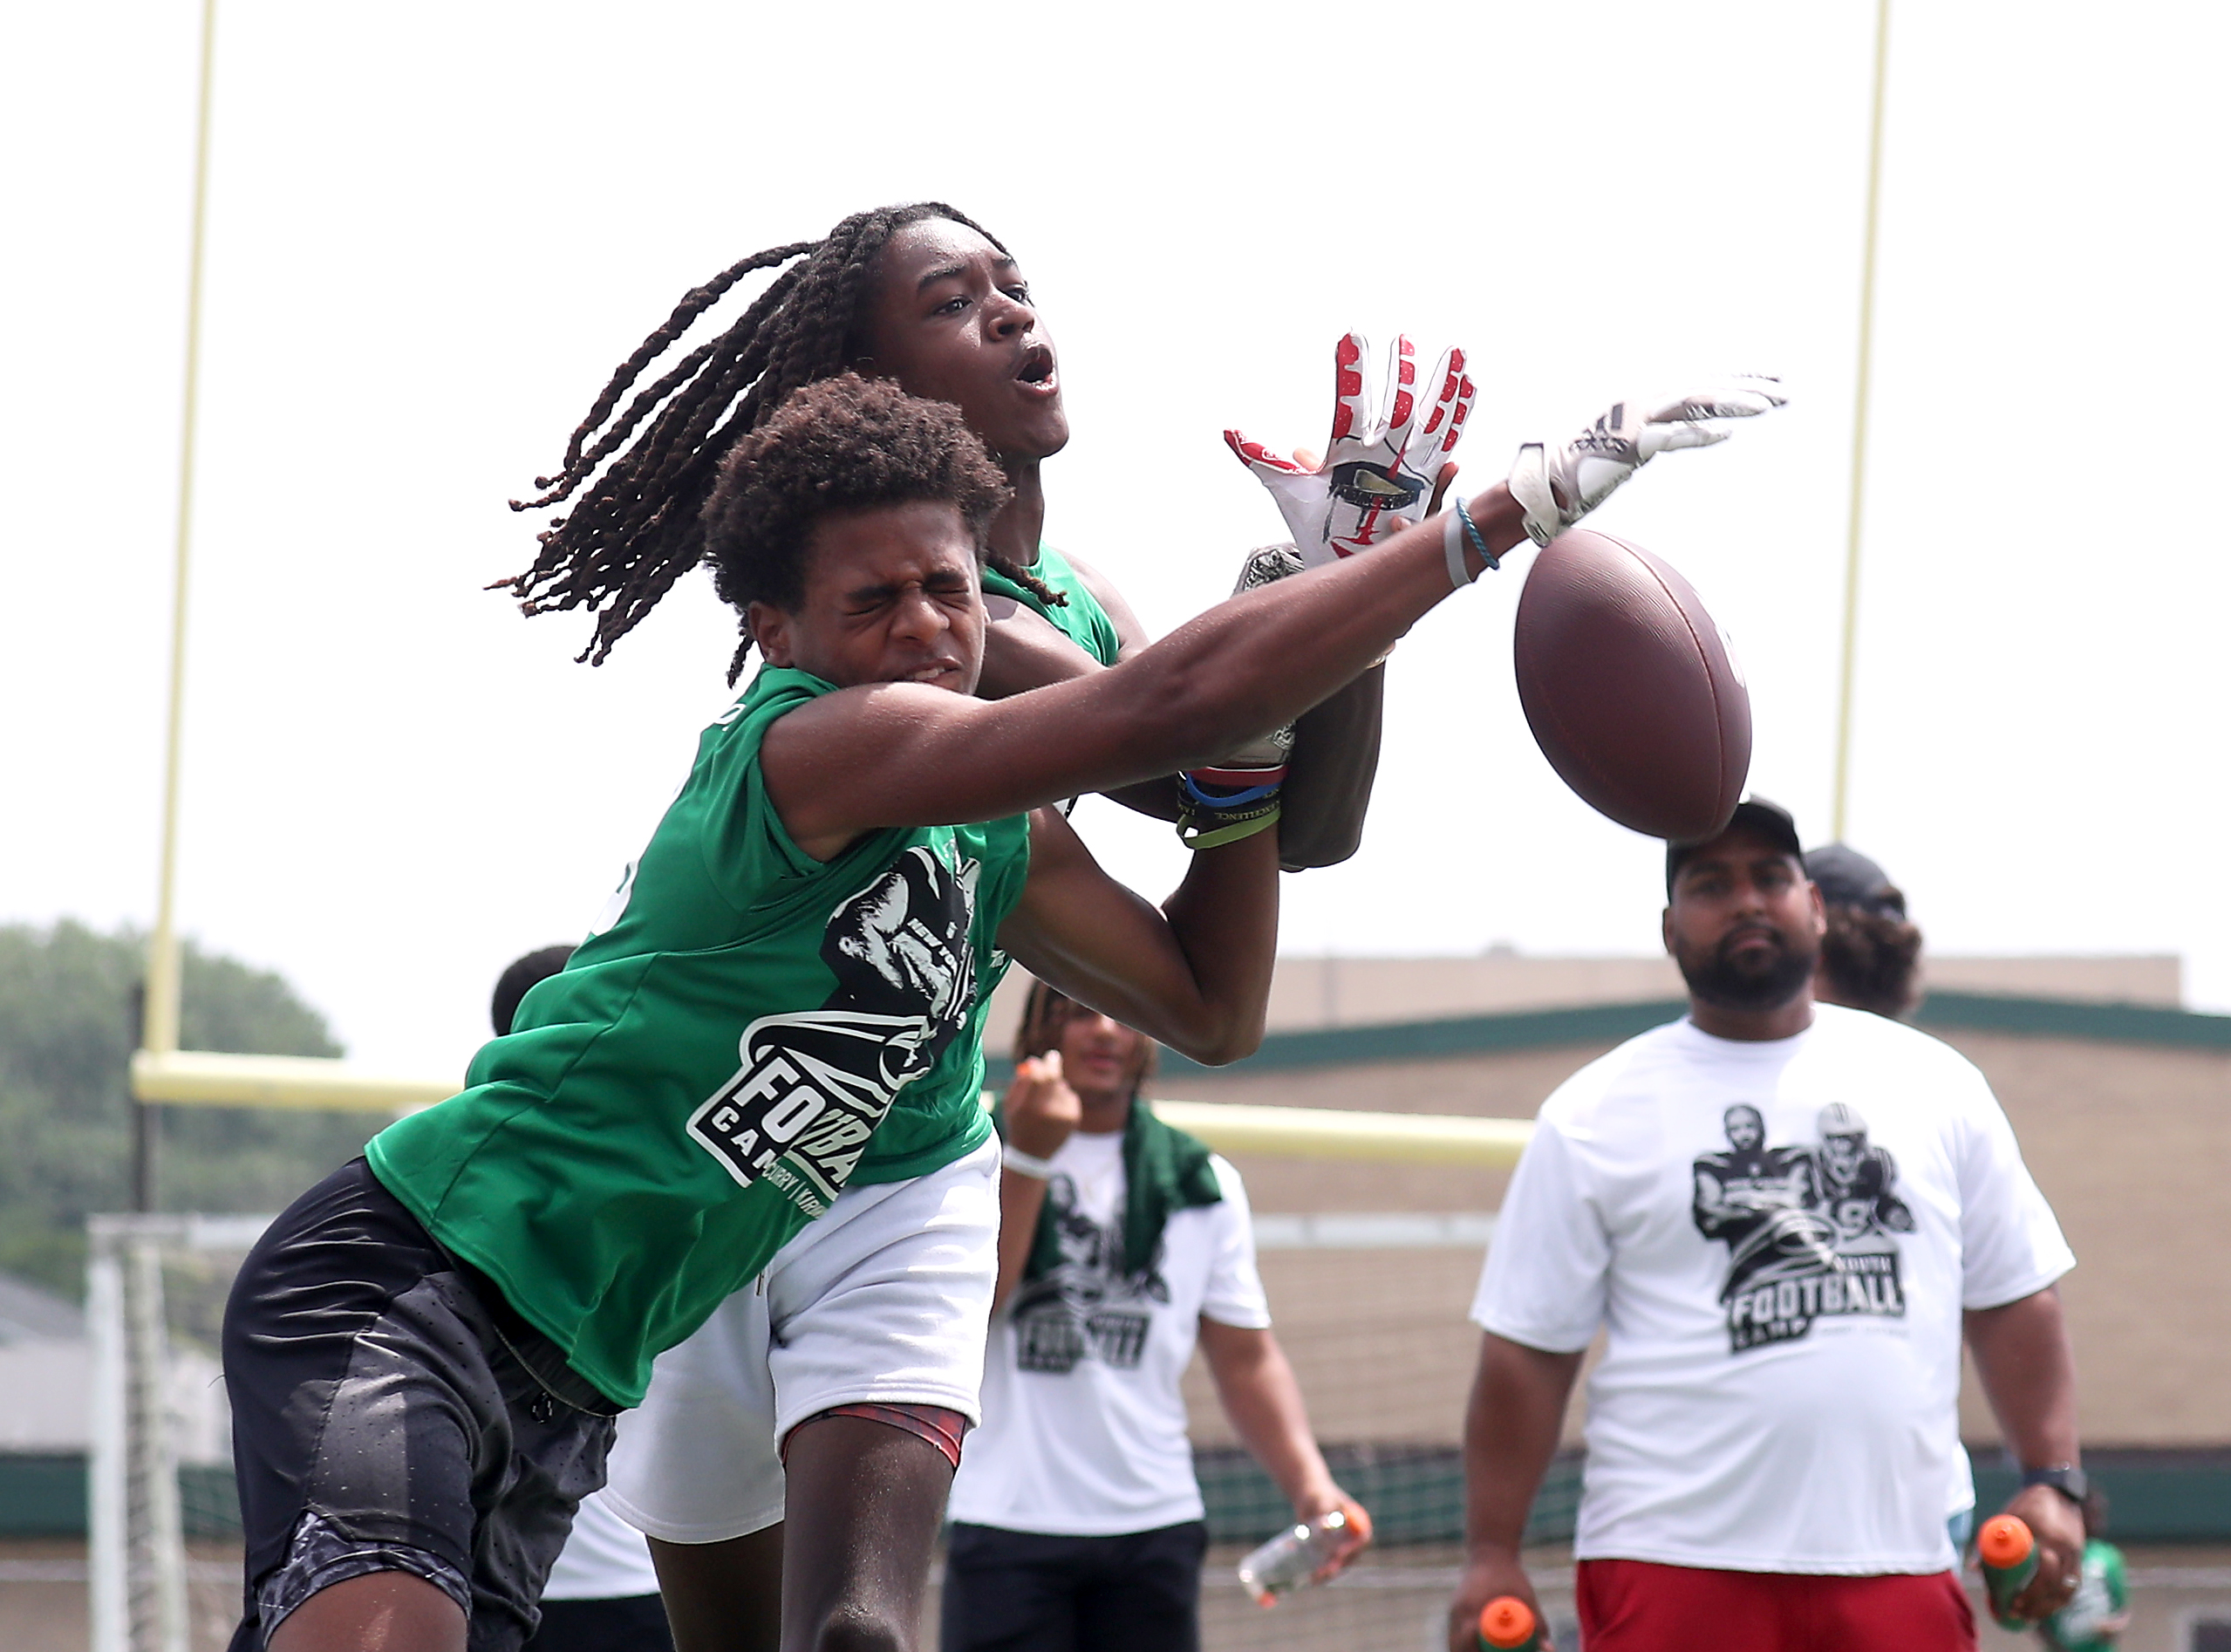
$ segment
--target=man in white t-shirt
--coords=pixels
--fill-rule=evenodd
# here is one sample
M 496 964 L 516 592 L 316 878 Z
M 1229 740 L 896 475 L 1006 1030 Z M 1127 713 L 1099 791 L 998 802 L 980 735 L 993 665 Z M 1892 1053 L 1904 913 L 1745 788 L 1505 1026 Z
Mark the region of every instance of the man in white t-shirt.
M 2073 1365 L 2055 1283 L 2074 1260 L 1982 1075 L 1950 1048 L 1892 1020 L 1813 1001 L 1810 989 L 1825 921 L 1788 814 L 1753 798 L 1715 840 L 1669 848 L 1664 938 L 1689 987 L 1689 1016 L 1634 1039 L 1572 1077 L 1547 1102 L 1510 1186 L 1472 1314 L 1485 1333 L 1466 1425 L 1468 1563 L 1451 1616 L 1450 1647 L 1470 1652 L 1477 1610 L 1498 1594 L 1532 1599 L 1517 1546 L 1585 1350 L 1601 1328 L 1608 1340 L 1588 1387 L 1587 1463 L 1575 1544 L 1581 1632 L 1590 1652 L 1648 1652 L 1708 1639 L 1718 1652 L 1972 1649 L 1975 1635 L 1945 1521 L 1946 1487 L 1954 1479 L 1962 1333 L 2025 1482 L 2008 1507 L 2036 1531 L 2043 1564 L 2016 1608 L 2040 1619 L 2068 1597 L 2083 1545 Z
M 1327 1576 L 1369 1539 L 1369 1517 L 1334 1483 L 1312 1436 L 1295 1377 L 1271 1333 L 1244 1185 L 1231 1164 L 1157 1119 L 1136 1096 L 1154 1049 L 1142 1034 L 1034 983 L 1016 1043 L 1022 1068 L 1004 1109 L 1000 1274 L 983 1386 L 983 1424 L 968 1437 L 947 1505 L 952 1526 L 942 1606 L 943 1652 L 1188 1652 L 1197 1646 L 1199 1577 L 1207 1536 L 1179 1382 L 1198 1341 L 1235 1430 L 1306 1521 L 1339 1510 L 1353 1536 L 1325 1571 Z

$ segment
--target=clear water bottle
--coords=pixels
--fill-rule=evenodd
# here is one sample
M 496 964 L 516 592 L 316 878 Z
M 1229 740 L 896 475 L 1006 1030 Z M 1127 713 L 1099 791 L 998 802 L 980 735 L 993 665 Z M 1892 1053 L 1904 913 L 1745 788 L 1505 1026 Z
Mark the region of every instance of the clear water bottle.
M 1354 1542 L 1344 1512 L 1336 1509 L 1309 1522 L 1293 1525 L 1247 1555 L 1238 1567 L 1238 1580 L 1262 1608 L 1273 1606 L 1279 1596 L 1310 1583 L 1318 1570 Z

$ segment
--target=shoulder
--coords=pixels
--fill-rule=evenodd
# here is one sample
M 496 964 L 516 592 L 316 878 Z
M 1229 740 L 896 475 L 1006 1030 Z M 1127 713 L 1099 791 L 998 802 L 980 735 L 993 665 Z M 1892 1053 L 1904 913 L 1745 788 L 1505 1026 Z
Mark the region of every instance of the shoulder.
M 1580 1068 L 1556 1088 L 1539 1109 L 1539 1123 L 1560 1130 L 1584 1129 L 1605 1106 L 1627 1097 L 1651 1092 L 1658 1076 L 1683 1060 L 1682 1040 L 1686 1021 L 1675 1021 L 1639 1034 Z
M 794 669 L 762 665 L 743 692 L 706 726 L 703 749 L 754 751 L 770 726 L 789 713 L 836 691 L 834 686 L 808 673 Z
M 1942 1041 L 1907 1024 L 1861 1010 L 1823 1003 L 1816 1007 L 1815 1034 L 1823 1049 L 1833 1051 L 1837 1060 L 1865 1062 L 1878 1075 L 1895 1074 L 1905 1082 L 1989 1093 L 1986 1079 L 1972 1062 Z
M 1099 607 L 1126 652 L 1145 645 L 1147 638 L 1140 622 L 1113 581 L 1089 562 L 1049 546 L 1042 546 L 1041 558 L 1051 559 L 1067 568 L 1073 583 Z

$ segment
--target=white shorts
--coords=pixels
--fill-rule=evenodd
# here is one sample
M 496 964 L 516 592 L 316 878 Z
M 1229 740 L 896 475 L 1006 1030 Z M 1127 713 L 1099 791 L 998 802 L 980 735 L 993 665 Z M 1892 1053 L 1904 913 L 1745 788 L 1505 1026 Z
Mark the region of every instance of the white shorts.
M 777 1253 L 754 1287 L 733 1294 L 694 1335 L 658 1357 L 643 1406 L 622 1417 L 611 1457 L 606 1501 L 631 1525 L 653 1537 L 679 1545 L 719 1542 L 761 1530 L 783 1519 L 785 1486 L 778 1445 L 796 1424 L 833 1406 L 865 1402 L 942 1406 L 978 1422 L 985 1344 L 997 1269 L 999 1147 L 995 1140 L 947 1166 L 913 1180 L 848 1189 Z

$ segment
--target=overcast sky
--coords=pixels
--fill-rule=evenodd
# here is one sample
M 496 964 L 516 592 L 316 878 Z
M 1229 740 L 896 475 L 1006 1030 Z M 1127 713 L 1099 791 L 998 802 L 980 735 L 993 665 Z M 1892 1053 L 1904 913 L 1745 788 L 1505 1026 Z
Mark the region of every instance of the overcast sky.
M 693 578 L 600 670 L 575 666 L 579 616 L 527 620 L 483 586 L 531 556 L 531 524 L 504 508 L 552 464 L 604 376 L 685 290 L 742 255 L 890 200 L 950 199 L 1017 249 L 1061 351 L 1075 440 L 1048 468 L 1049 537 L 1102 563 L 1159 631 L 1219 597 L 1245 548 L 1280 536 L 1276 512 L 1218 440 L 1228 423 L 1282 445 L 1323 440 L 1332 341 L 1347 327 L 1469 346 L 1481 396 L 1462 457 L 1484 486 L 1524 439 L 1563 437 L 1613 399 L 1739 368 L 1784 374 L 1791 405 L 1716 449 L 1657 461 L 1598 518 L 1685 570 L 1743 651 L 1758 728 L 1752 783 L 1826 836 L 1862 220 L 1872 3 L 1648 4 L 1053 8 L 400 3 L 345 9 L 224 0 L 220 24 L 185 784 L 181 918 L 202 941 L 284 971 L 365 1062 L 435 1074 L 462 1066 L 500 966 L 522 950 L 579 934 L 684 774 L 698 729 L 723 704 L 733 621 Z M 1933 945 L 1949 952 L 2175 951 L 2196 1006 L 2231 1009 L 2231 858 L 2224 856 L 2227 533 L 2217 504 L 2227 374 L 2220 8 L 1908 2 L 1894 18 L 1852 837 L 1904 884 Z M 19 8 L 0 63 L 4 602 L 0 918 L 147 921 L 154 887 L 198 7 Z M 1534 751 L 1509 678 L 1518 563 L 1429 617 L 1392 661 L 1386 755 L 1365 850 L 1347 867 L 1286 880 L 1286 949 L 1302 952 L 1652 952 L 1661 898 L 1657 847 L 1591 815 Z M 1158 897 L 1183 868 L 1168 831 L 1089 805 L 1079 820 L 1109 864 Z

